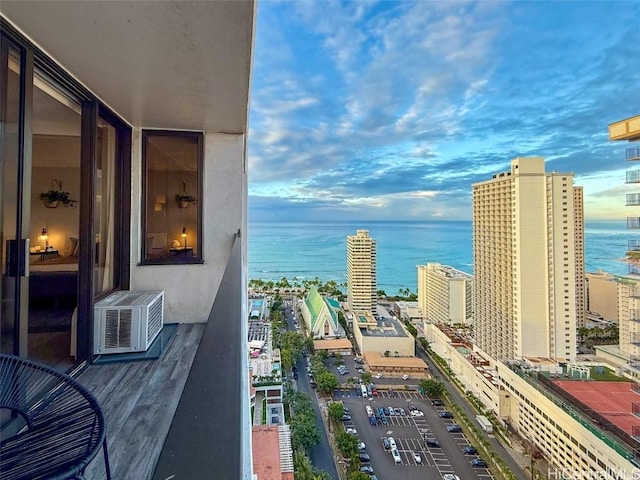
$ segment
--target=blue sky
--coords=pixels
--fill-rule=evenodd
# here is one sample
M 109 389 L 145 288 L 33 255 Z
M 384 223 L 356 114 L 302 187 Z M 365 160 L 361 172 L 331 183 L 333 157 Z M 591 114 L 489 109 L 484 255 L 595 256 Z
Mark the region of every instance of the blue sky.
M 258 5 L 249 134 L 249 221 L 302 220 L 471 219 L 471 184 L 508 169 L 510 160 L 518 156 L 544 156 L 549 170 L 575 173 L 575 184 L 585 187 L 585 217 L 592 219 L 625 218 L 624 195 L 634 189 L 624 183 L 624 171 L 634 167 L 623 160 L 626 143 L 608 141 L 607 124 L 640 114 L 640 2 L 624 1 L 541 2 L 331 1 L 260 1 Z

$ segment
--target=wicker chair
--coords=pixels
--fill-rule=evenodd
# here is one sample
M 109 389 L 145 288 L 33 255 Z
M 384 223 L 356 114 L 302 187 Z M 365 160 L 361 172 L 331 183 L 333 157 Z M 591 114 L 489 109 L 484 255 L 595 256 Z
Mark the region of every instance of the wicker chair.
M 111 479 L 107 448 L 104 416 L 96 400 L 90 392 L 70 377 L 53 369 L 23 358 L 0 354 L 0 409 L 9 409 L 12 418 L 0 433 L 0 480 L 73 479 L 79 480 L 84 479 L 84 470 L 102 446 L 107 479 Z M 8 420 L 8 415 L 3 415 L 2 420 Z M 8 429 L 15 432 L 7 436 Z

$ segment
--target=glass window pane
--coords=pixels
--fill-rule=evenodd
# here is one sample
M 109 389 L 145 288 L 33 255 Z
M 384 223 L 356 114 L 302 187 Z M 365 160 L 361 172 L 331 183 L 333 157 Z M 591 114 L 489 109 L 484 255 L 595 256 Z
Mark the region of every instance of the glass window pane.
M 100 117 L 98 121 L 97 140 L 98 145 L 97 154 L 97 167 L 95 179 L 95 211 L 94 220 L 95 242 L 94 285 L 96 296 L 114 289 L 116 285 L 115 270 L 115 241 L 117 233 L 115 229 L 116 223 L 115 215 L 116 191 L 116 150 L 117 146 L 116 135 L 116 129 Z
M 197 261 L 201 259 L 199 240 L 199 226 L 200 204 L 198 197 L 200 177 L 202 134 L 181 132 L 162 132 L 146 131 L 143 136 L 145 161 L 145 214 L 146 224 L 144 229 L 146 242 L 143 242 L 143 255 L 144 263 L 181 263 Z
M 16 276 L 10 274 L 12 267 L 8 261 L 7 249 L 11 243 L 15 243 L 17 237 L 16 226 L 17 218 L 19 122 L 20 92 L 20 70 L 21 56 L 19 51 L 9 48 L 8 63 L 0 66 L 0 75 L 6 76 L 6 103 L 4 107 L 0 101 L 0 108 L 6 108 L 5 122 L 0 129 L 1 136 L 0 141 L 1 154 L 0 168 L 0 353 L 18 354 L 18 332 L 16 328 L 17 323 L 18 307 L 15 303 L 17 280 Z M 0 85 L 5 83 L 1 80 Z

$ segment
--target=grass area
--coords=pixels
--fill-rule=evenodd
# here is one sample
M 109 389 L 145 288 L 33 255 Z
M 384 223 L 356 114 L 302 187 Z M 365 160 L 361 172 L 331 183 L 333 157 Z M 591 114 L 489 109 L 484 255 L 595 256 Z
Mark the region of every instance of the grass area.
M 597 373 L 599 367 L 591 367 L 591 379 L 599 381 L 617 381 L 630 382 L 631 380 L 625 377 L 621 377 L 614 374 L 612 370 L 606 367 L 604 367 L 603 373 Z

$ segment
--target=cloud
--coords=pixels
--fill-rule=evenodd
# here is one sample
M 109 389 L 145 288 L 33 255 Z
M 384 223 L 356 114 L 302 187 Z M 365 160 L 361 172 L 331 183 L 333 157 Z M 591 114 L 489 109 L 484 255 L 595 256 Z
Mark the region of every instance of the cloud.
M 548 170 L 575 172 L 577 179 L 593 177 L 584 188 L 587 199 L 593 187 L 613 205 L 613 198 L 598 188 L 613 166 L 622 163 L 622 146 L 608 141 L 606 124 L 638 113 L 637 100 L 640 96 L 640 71 L 633 65 L 640 43 L 640 33 L 625 19 L 640 15 L 640 5 L 628 2 L 613 10 L 604 2 L 572 3 L 512 2 L 263 2 L 259 6 L 249 138 L 250 199 L 293 213 L 305 210 L 346 216 L 358 214 L 417 218 L 421 215 L 470 215 L 470 185 L 509 168 L 509 161 L 516 156 L 545 156 Z M 599 208 L 599 202 L 585 202 L 590 210 Z M 419 192 L 434 192 L 430 198 Z

